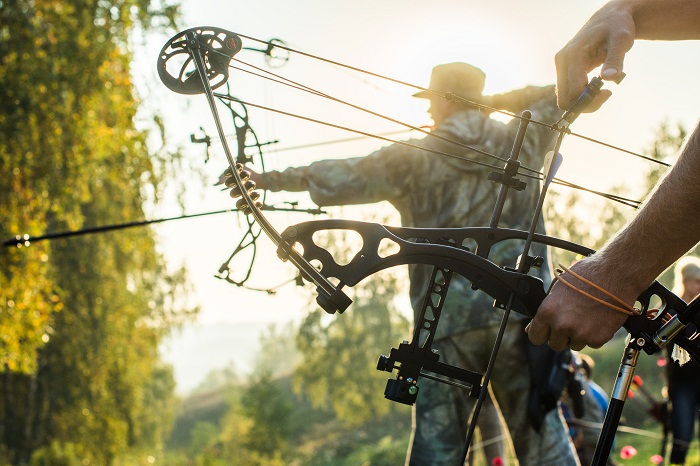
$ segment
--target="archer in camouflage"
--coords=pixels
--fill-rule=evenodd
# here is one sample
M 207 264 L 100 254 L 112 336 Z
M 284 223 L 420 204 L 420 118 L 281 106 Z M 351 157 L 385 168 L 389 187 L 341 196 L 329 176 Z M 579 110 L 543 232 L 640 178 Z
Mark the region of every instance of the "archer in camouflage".
M 548 123 L 556 122 L 562 113 L 557 107 L 554 86 L 541 87 L 531 86 L 494 96 L 483 96 L 485 76 L 480 69 L 465 63 L 450 63 L 434 67 L 428 89 L 414 96 L 430 99 L 430 114 L 436 126 L 429 136 L 406 141 L 411 145 L 395 143 L 363 157 L 315 162 L 307 166 L 251 175 L 259 188 L 274 191 L 308 191 L 313 201 L 320 206 L 367 204 L 387 200 L 399 211 L 402 226 L 436 228 L 489 226 L 501 185 L 488 180 L 488 174 L 495 169 L 436 153 L 442 152 L 502 168 L 503 163 L 474 150 L 457 145 L 453 141 L 507 159 L 512 149 L 519 123 L 516 118 L 506 124 L 491 118 L 488 112 L 464 102 L 444 99 L 434 91 L 449 92 L 469 100 L 511 112 L 532 111 L 532 119 Z M 525 316 L 512 313 L 492 377 L 491 390 L 506 422 L 520 466 L 566 466 L 579 464 L 558 409 L 547 412 L 537 430 L 527 415 L 528 397 L 532 383 L 524 330 Z M 493 299 L 481 292 L 472 290 L 469 282 L 454 274 L 432 346 L 439 351 L 444 363 L 484 373 L 503 312 L 493 307 Z M 476 401 L 460 389 L 426 379 L 421 381 L 421 390 L 414 408 L 414 432 L 407 459 L 409 465 L 457 465 L 461 456 L 469 415 Z M 528 231 L 541 186 L 536 179 L 520 177 L 528 184 L 523 191 L 510 190 L 498 226 Z M 526 167 L 541 170 L 544 156 L 552 147 L 556 133 L 541 125 L 529 124 L 519 160 Z M 424 265 L 409 265 L 411 303 L 415 311 L 420 310 L 433 268 Z M 488 258 L 499 265 L 514 267 L 523 247 L 523 242 L 495 245 Z M 550 268 L 544 266 L 530 272 L 550 283 Z M 547 250 L 540 245 L 532 245 L 531 254 L 547 258 Z M 536 231 L 544 233 L 544 221 L 540 217 Z

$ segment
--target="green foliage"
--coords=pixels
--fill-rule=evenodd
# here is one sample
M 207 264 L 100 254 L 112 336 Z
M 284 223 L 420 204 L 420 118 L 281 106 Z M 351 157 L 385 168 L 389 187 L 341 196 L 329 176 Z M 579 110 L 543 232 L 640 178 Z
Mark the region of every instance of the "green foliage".
M 30 466 L 80 466 L 82 463 L 79 456 L 76 452 L 75 445 L 70 443 L 64 444 L 60 444 L 57 442 L 53 442 L 48 446 L 43 447 L 34 452 L 31 458 Z
M 407 438 L 399 440 L 389 435 L 383 437 L 375 444 L 365 445 L 347 457 L 341 464 L 349 466 L 360 464 L 367 464 L 373 466 L 392 466 L 402 464 L 405 460 L 407 448 Z
M 287 439 L 291 433 L 291 424 L 292 402 L 289 396 L 282 391 L 278 385 L 271 383 L 270 373 L 263 373 L 248 387 L 242 398 L 242 410 L 246 417 L 253 422 L 247 433 L 245 445 L 247 449 L 262 454 L 269 452 L 281 452 L 285 450 L 287 445 Z
M 647 156 L 669 163 L 674 162 L 683 143 L 688 133 L 680 123 L 671 128 L 669 123 L 665 122 L 660 125 L 655 139 L 652 144 L 651 148 L 644 152 Z M 661 165 L 654 165 L 649 172 L 646 185 L 646 192 L 650 192 L 659 180 L 669 168 Z
M 197 465 L 203 464 L 220 465 L 234 464 L 244 466 L 283 465 L 290 464 L 286 459 L 289 454 L 288 444 L 295 426 L 293 417 L 300 408 L 294 395 L 289 388 L 288 380 L 272 380 L 269 374 L 263 374 L 247 387 L 236 386 L 226 388 L 228 399 L 226 406 L 219 407 L 223 416 L 218 422 L 198 421 L 190 431 L 186 450 L 179 445 L 180 455 L 194 460 Z
M 220 386 L 207 392 L 198 392 L 191 395 L 181 402 L 174 425 L 165 448 L 170 451 L 187 450 L 193 454 L 199 451 L 196 447 L 192 447 L 192 435 L 197 424 L 204 423 L 219 427 L 230 404 L 227 400 L 227 392 L 235 389 L 231 386 L 224 387 Z
M 293 393 L 289 377 L 270 379 L 264 375 L 256 383 L 245 387 L 230 387 L 226 391 L 228 398 L 225 416 L 217 423 L 202 420 L 193 424 L 189 437 L 171 444 L 164 463 L 170 465 L 219 465 L 256 466 L 286 465 L 311 466 L 352 466 L 361 464 L 384 465 L 402 464 L 405 457 L 410 431 L 410 411 L 406 406 L 402 412 L 376 418 L 363 425 L 351 426 L 334 418 L 334 414 L 315 409 Z M 209 407 L 200 405 L 200 398 L 192 401 L 185 400 L 185 405 L 194 404 L 187 414 L 188 418 L 211 419 Z M 268 436 L 281 440 L 273 445 L 264 437 Z M 259 406 L 267 397 L 271 406 L 263 407 Z M 222 392 L 210 393 L 211 398 L 220 398 Z M 203 410 L 201 416 L 196 415 L 198 410 Z M 282 426 L 274 425 L 281 420 Z M 248 401 L 257 406 L 248 406 Z
M 212 439 L 216 438 L 219 429 L 217 425 L 209 422 L 198 422 L 192 430 L 191 433 L 191 441 L 189 447 L 192 452 L 198 452 L 203 450 L 212 443 Z
M 263 333 L 260 338 L 260 345 L 263 350 L 258 353 L 255 364 L 256 371 L 274 374 L 281 374 L 285 375 L 291 372 L 300 360 L 300 355 L 296 347 L 295 338 L 298 328 L 294 323 L 290 322 L 287 326 L 279 329 L 274 324 L 269 326 L 266 333 Z
M 144 457 L 158 458 L 172 419 L 174 381 L 170 370 L 158 362 L 157 345 L 163 333 L 192 314 L 182 299 L 186 291 L 183 271 L 168 274 L 150 229 L 137 229 L 42 243 L 0 251 L 0 442 L 3 461 L 12 464 L 69 464 L 76 458 L 83 464 L 109 465 L 133 451 L 145 452 Z M 149 133 L 134 126 L 139 106 L 130 74 L 131 33 L 174 25 L 178 9 L 168 2 L 145 0 L 16 0 L 0 2 L 0 171 L 7 176 L 0 177 L 0 237 L 7 238 L 27 233 L 32 235 L 144 219 L 144 203 L 156 200 L 168 172 L 170 155 L 163 148 L 148 148 Z
M 242 382 L 241 377 L 236 371 L 234 362 L 230 361 L 227 367 L 211 370 L 199 384 L 190 392 L 192 395 L 199 394 L 205 394 L 215 389 L 227 387 L 236 386 Z
M 289 364 L 274 364 L 276 358 L 289 359 L 282 352 L 296 353 L 294 342 L 297 328 L 291 325 L 280 330 L 273 326 L 261 338 L 261 351 L 257 358 L 255 376 L 245 385 L 238 381 L 205 393 L 200 392 L 185 400 L 165 458 L 168 465 L 216 465 L 267 466 L 283 465 L 316 466 L 371 464 L 378 465 L 403 463 L 410 431 L 410 410 L 406 407 L 400 412 L 372 416 L 364 423 L 351 425 L 344 419 L 339 421 L 334 412 L 312 406 L 307 397 L 294 394 Z M 381 398 L 386 378 L 378 374 L 382 384 L 374 388 Z M 382 398 L 381 404 L 392 406 L 390 402 Z

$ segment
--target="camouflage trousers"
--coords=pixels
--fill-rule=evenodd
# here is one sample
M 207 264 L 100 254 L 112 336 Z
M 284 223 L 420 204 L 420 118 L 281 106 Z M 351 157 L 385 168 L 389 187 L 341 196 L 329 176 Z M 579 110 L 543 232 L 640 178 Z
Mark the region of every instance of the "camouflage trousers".
M 539 433 L 532 426 L 526 413 L 530 384 L 529 365 L 526 352 L 526 337 L 522 322 L 513 322 L 508 324 L 491 378 L 489 389 L 496 408 L 500 411 L 507 426 L 506 442 L 511 443 L 521 466 L 578 466 L 579 463 L 560 410 L 556 409 L 547 413 Z M 466 391 L 449 385 L 427 379 L 420 379 L 420 390 L 413 412 L 413 431 L 406 464 L 412 466 L 459 466 L 469 421 L 476 399 L 468 397 Z M 435 341 L 432 346 L 440 352 L 440 361 L 470 370 L 484 372 L 498 331 L 498 327 L 487 327 L 454 335 Z

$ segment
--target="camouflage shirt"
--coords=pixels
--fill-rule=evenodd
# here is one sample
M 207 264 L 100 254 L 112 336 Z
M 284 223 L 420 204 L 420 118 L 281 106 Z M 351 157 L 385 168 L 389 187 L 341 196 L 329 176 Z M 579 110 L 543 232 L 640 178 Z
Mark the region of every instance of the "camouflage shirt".
M 405 141 L 410 145 L 395 143 L 364 157 L 318 161 L 306 167 L 289 168 L 281 172 L 265 173 L 265 182 L 272 191 L 308 191 L 313 201 L 320 206 L 363 204 L 387 200 L 399 211 L 402 226 L 432 228 L 489 226 L 500 186 L 486 178 L 493 169 L 435 153 L 439 151 L 501 167 L 503 162 L 445 140 L 453 140 L 507 160 L 512 149 L 519 122 L 516 118 L 506 124 L 492 119 L 479 110 L 465 110 L 453 114 L 432 132 L 445 138 L 427 137 Z M 493 308 L 493 299 L 481 292 L 471 290 L 469 282 L 460 276 L 454 275 L 436 333 L 437 338 L 449 334 L 492 325 L 500 322 L 502 312 Z M 528 185 L 524 191 L 510 190 L 498 226 L 524 230 L 529 229 L 541 186 L 536 179 L 520 177 Z M 529 124 L 519 160 L 523 166 L 541 170 L 544 156 L 552 148 L 556 134 L 545 126 Z M 423 265 L 409 265 L 411 303 L 416 313 L 420 308 L 433 268 Z M 549 87 L 546 97 L 526 104 L 534 120 L 552 123 L 562 114 L 556 105 L 553 87 Z M 523 247 L 523 241 L 496 244 L 488 258 L 500 265 L 514 267 Z M 529 272 L 549 282 L 551 271 L 546 267 Z M 546 249 L 534 244 L 530 254 L 546 257 Z M 544 232 L 543 220 L 539 219 L 538 232 Z M 523 315 L 513 314 L 512 319 L 525 319 Z

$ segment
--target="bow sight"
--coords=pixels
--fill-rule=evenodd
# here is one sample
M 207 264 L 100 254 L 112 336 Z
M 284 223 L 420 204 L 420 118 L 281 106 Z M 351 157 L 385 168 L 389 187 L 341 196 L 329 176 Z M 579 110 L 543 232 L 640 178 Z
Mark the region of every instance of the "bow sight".
M 387 398 L 406 404 L 413 404 L 419 391 L 419 377 L 431 378 L 463 388 L 470 396 L 479 398 L 465 443 L 464 457 L 468 448 L 500 340 L 495 345 L 489 365 L 484 375 L 439 362 L 440 355 L 430 348 L 453 272 L 465 277 L 472 285 L 494 299 L 495 306 L 504 310 L 503 327 L 510 310 L 533 317 L 546 295 L 543 280 L 528 274 L 529 270 L 542 264 L 542 258 L 529 256 L 529 244 L 536 243 L 585 255 L 593 254 L 592 250 L 567 241 L 534 232 L 547 189 L 561 160 L 558 150 L 568 127 L 600 88 L 600 82 L 593 80 L 576 105 L 560 119 L 561 125 L 545 125 L 560 133 L 554 149 L 547 155 L 543 186 L 530 230 L 526 231 L 498 228 L 498 219 L 509 188 L 517 189 L 523 184 L 516 178 L 519 168 L 517 158 L 530 116 L 525 115 L 510 157 L 502 171 L 489 177 L 502 185 L 490 226 L 442 229 L 393 227 L 370 223 L 342 220 L 327 220 L 307 222 L 289 227 L 280 235 L 265 218 L 254 194 L 255 184 L 249 182 L 247 173 L 232 155 L 226 142 L 212 91 L 227 82 L 231 58 L 243 49 L 240 35 L 219 28 L 201 27 L 186 30 L 171 38 L 164 46 L 158 58 L 158 74 L 168 88 L 179 94 L 205 94 L 235 182 L 233 192 L 241 197 L 236 206 L 253 217 L 275 244 L 280 258 L 292 262 L 299 270 L 303 278 L 316 284 L 319 304 L 327 313 L 343 312 L 352 302 L 342 290 L 383 269 L 406 264 L 425 264 L 433 267 L 432 278 L 410 343 L 404 341 L 387 356 L 380 357 L 377 369 L 389 372 L 397 371 L 396 379 L 389 379 L 385 393 Z M 625 325 L 631 337 L 625 352 L 593 464 L 604 465 L 609 453 L 639 352 L 655 353 L 672 341 L 700 361 L 700 348 L 696 342 L 700 299 L 688 305 L 656 281 L 638 299 L 643 314 L 629 317 Z M 318 230 L 355 230 L 363 239 L 362 249 L 347 264 L 339 265 L 327 250 L 315 244 L 312 237 Z M 518 264 L 512 268 L 497 265 L 488 258 L 494 244 L 511 240 L 525 241 L 525 246 Z M 381 255 L 379 250 L 381 241 L 389 241 L 398 246 L 398 252 L 387 256 Z M 659 310 L 650 310 L 652 299 L 662 302 Z M 298 243 L 303 253 L 294 248 Z

